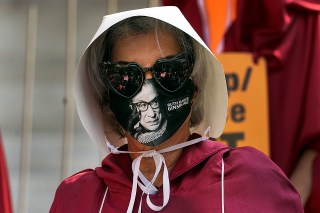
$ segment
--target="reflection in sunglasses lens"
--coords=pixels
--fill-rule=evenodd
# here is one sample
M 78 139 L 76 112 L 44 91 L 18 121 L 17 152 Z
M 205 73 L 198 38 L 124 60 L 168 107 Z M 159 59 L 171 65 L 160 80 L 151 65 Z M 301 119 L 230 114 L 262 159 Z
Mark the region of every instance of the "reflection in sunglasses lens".
M 166 59 L 160 59 L 155 63 L 153 67 L 149 68 L 141 68 L 138 64 L 134 63 L 130 63 L 124 66 L 118 64 L 114 64 L 110 62 L 103 62 L 103 66 L 107 66 L 106 73 L 107 71 L 107 78 L 109 85 L 114 91 L 122 96 L 129 98 L 133 96 L 139 91 L 142 86 L 144 79 L 144 70 L 151 70 L 156 81 L 162 88 L 170 92 L 173 92 L 179 89 L 190 75 L 192 71 L 192 62 L 190 57 L 184 53 L 181 53 L 176 56 L 172 58 Z

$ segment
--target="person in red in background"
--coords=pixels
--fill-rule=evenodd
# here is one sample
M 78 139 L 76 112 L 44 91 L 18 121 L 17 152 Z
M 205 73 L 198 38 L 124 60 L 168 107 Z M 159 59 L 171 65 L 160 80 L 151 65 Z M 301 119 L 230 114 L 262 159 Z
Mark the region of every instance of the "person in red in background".
M 320 49 L 320 1 L 306 0 L 294 1 L 262 0 L 256 1 L 238 0 L 237 7 L 237 18 L 231 26 L 225 36 L 225 51 L 252 51 L 255 59 L 262 57 L 267 58 L 269 97 L 271 159 L 283 169 L 299 192 L 307 213 L 320 212 L 320 157 L 319 153 L 320 147 Z
M 232 24 L 225 36 L 224 51 L 232 51 L 253 52 L 255 60 L 261 57 L 266 57 L 268 65 L 269 92 L 271 159 L 277 163 L 291 180 L 300 193 L 306 213 L 320 212 L 320 158 L 319 152 L 320 148 L 320 62 L 320 2 L 315 0 L 286 0 L 282 1 L 276 0 L 259 0 L 255 1 L 237 0 L 236 19 Z M 190 22 L 200 34 L 205 27 L 200 15 L 193 17 L 200 12 L 192 12 L 197 9 L 201 10 L 197 1 L 162 0 L 164 5 L 174 5 L 179 7 Z
M 3 213 L 12 213 L 11 199 L 10 194 L 8 177 L 6 164 L 4 150 L 3 151 L 2 141 L 1 130 L 0 132 L 0 212 Z

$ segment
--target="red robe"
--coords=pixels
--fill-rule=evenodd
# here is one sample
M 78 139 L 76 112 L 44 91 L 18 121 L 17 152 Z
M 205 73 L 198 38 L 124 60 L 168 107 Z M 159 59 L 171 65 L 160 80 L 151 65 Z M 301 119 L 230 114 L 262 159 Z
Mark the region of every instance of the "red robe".
M 248 147 L 232 149 L 218 142 L 205 141 L 185 148 L 170 175 L 170 200 L 161 212 L 221 212 L 222 205 L 221 200 L 221 174 L 222 156 L 225 164 L 224 181 L 225 212 L 264 212 L 268 213 L 273 212 L 290 213 L 304 212 L 300 202 L 300 197 L 282 171 L 265 155 L 253 148 Z M 77 213 L 98 212 L 103 202 L 103 212 L 113 213 L 126 212 L 130 199 L 132 183 L 132 176 L 131 161 L 128 154 L 110 154 L 102 161 L 102 166 L 92 170 L 85 170 L 64 180 L 57 190 L 50 212 L 54 213 L 77 212 Z M 150 196 L 153 203 L 158 205 L 162 204 L 162 188 L 159 188 L 158 193 Z M 146 204 L 145 194 L 142 199 L 142 212 L 153 212 Z M 138 187 L 134 211 L 136 213 L 140 201 L 141 191 Z M 101 201 L 108 186 L 108 191 L 105 201 Z
M 0 212 L 7 213 L 12 213 L 11 199 L 10 192 L 10 185 L 8 180 L 8 176 L 6 163 L 5 154 L 3 147 L 2 137 L 0 131 Z
M 307 149 L 313 149 L 318 151 L 318 155 L 313 164 L 313 180 L 311 192 L 305 209 L 307 213 L 320 212 L 320 122 L 320 23 L 320 4 L 318 0 L 262 0 L 256 1 L 238 0 L 237 13 L 237 19 L 231 26 L 225 37 L 225 51 L 248 51 L 253 52 L 255 58 L 262 57 L 267 58 L 268 70 L 269 98 L 270 126 L 271 158 L 287 175 L 291 175 L 302 153 Z

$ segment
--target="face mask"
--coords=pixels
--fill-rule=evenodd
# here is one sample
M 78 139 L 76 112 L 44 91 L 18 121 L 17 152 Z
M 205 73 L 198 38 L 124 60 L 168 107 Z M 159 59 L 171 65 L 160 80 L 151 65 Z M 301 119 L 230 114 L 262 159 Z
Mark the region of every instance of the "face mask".
M 114 113 L 117 120 L 128 133 L 142 144 L 150 146 L 156 146 L 162 143 L 172 136 L 181 126 L 188 116 L 191 110 L 191 103 L 194 93 L 194 82 L 189 78 L 180 89 L 174 92 L 170 92 L 166 91 L 159 86 L 158 85 L 153 78 L 145 80 L 141 90 L 136 95 L 131 98 L 125 98 L 113 92 L 110 92 L 110 110 Z

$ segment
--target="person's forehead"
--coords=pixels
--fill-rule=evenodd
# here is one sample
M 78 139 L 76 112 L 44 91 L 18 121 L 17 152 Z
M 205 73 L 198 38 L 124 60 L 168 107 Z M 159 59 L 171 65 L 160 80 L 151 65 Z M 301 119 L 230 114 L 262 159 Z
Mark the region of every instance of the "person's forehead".
M 177 40 L 174 36 L 169 33 L 163 32 L 157 33 L 151 32 L 151 33 L 136 35 L 128 35 L 120 38 L 115 41 L 112 50 L 112 60 L 115 62 L 136 62 L 144 67 L 152 66 L 154 62 L 158 59 L 166 57 L 175 55 L 181 51 L 181 48 Z

